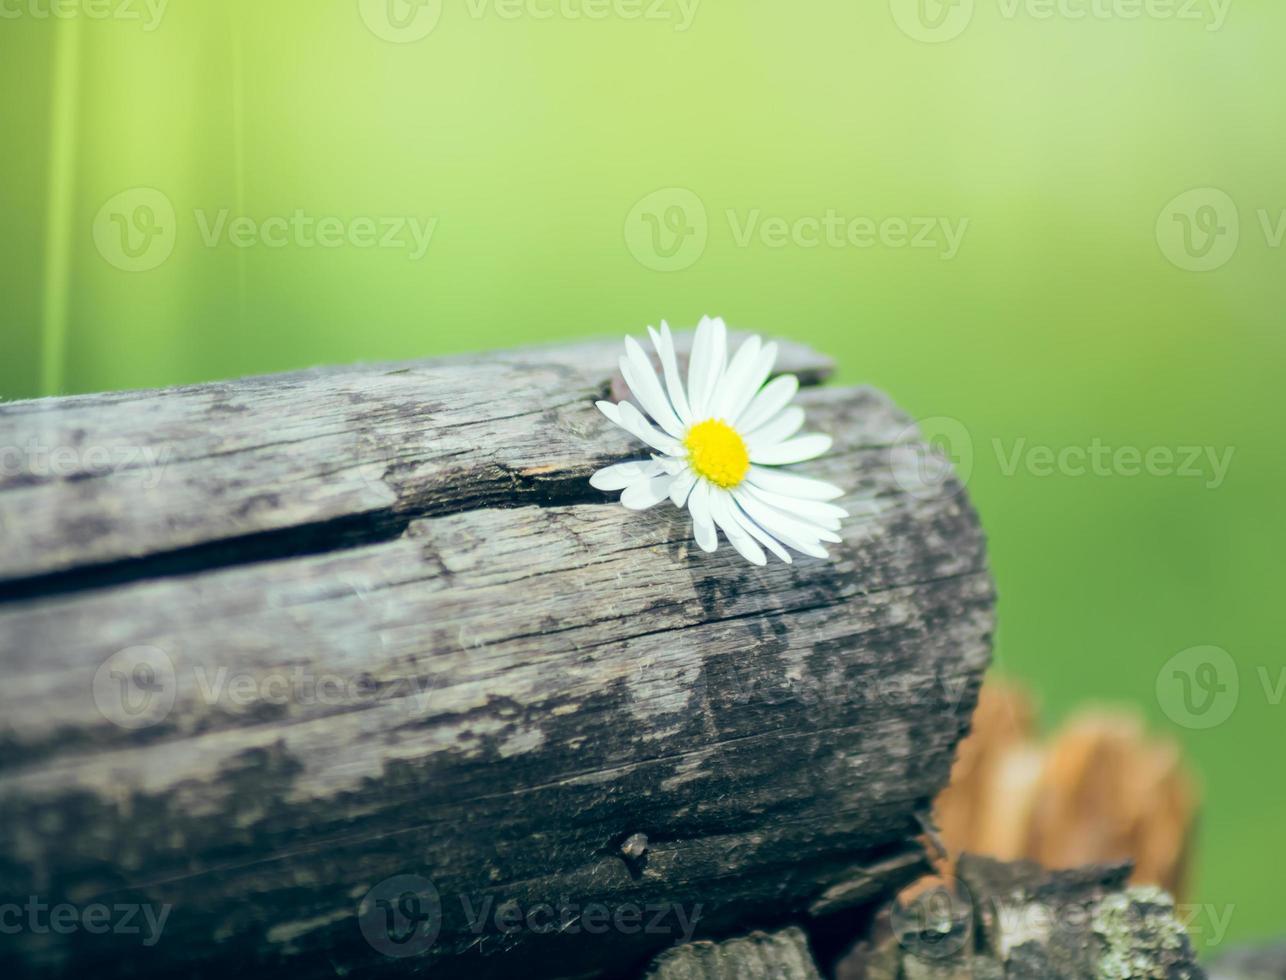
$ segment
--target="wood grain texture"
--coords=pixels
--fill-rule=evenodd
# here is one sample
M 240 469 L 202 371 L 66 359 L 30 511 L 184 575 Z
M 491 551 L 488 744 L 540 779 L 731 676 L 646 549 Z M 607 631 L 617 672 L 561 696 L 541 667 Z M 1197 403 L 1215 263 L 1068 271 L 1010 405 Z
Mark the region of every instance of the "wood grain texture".
M 797 926 L 769 933 L 758 932 L 717 943 L 705 941 L 684 944 L 662 953 L 647 971 L 646 980 L 821 980 L 804 932 Z
M 2 417 L 13 438 L 98 439 L 122 429 L 134 443 L 175 448 L 175 464 L 147 494 L 127 491 L 128 472 L 8 482 L 0 491 L 8 588 L 0 605 L 0 894 L 171 907 L 160 941 L 143 948 L 135 936 L 17 935 L 7 952 L 20 967 L 64 974 L 207 975 L 287 969 L 298 978 L 341 974 L 463 976 L 588 976 L 689 938 L 862 900 L 913 871 L 915 819 L 945 782 L 989 658 L 994 598 L 979 524 L 958 484 L 918 485 L 923 447 L 906 436 L 909 420 L 872 389 L 815 388 L 802 396 L 812 427 L 835 435 L 836 451 L 806 470 L 849 488 L 850 519 L 831 560 L 753 568 L 725 545 L 712 557 L 691 544 L 689 522 L 670 506 L 633 514 L 584 485 L 595 467 L 642 454 L 591 407 L 612 382 L 612 344 L 356 371 L 321 372 L 182 390 L 7 406 Z M 409 958 L 367 932 L 401 910 L 426 948 Z M 824 358 L 793 349 L 789 360 L 815 380 L 827 371 Z M 427 887 L 380 884 L 407 874 Z M 611 926 L 593 931 L 601 906 Z
M 0 404 L 0 530 L 7 546 L 0 552 L 0 591 L 25 579 L 149 559 L 216 565 L 249 548 L 267 556 L 305 547 L 328 547 L 335 537 L 403 527 L 410 518 L 483 506 L 587 494 L 584 481 L 600 465 L 629 451 L 630 437 L 604 422 L 592 402 L 608 395 L 622 348 L 618 340 L 372 367 L 326 369 L 152 392 L 131 392 Z M 778 368 L 813 383 L 830 373 L 830 362 L 798 345 L 784 342 Z

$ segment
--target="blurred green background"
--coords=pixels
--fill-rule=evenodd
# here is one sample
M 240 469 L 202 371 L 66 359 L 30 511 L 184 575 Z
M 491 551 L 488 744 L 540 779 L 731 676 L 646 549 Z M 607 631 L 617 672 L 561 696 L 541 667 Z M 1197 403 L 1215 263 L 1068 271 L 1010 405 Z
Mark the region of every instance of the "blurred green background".
M 1038 690 L 1051 723 L 1089 700 L 1137 704 L 1154 729 L 1180 739 L 1207 788 L 1193 900 L 1232 910 L 1228 939 L 1286 932 L 1271 867 L 1286 817 L 1283 582 L 1286 254 L 1282 246 L 1286 148 L 1286 5 L 1277 0 L 955 0 L 817 0 L 793 5 L 765 0 L 331 0 L 73 1 L 51 18 L 47 0 L 0 0 L 0 214 L 0 396 L 10 398 L 182 383 L 319 364 L 417 356 L 694 322 L 703 313 L 810 342 L 838 358 L 842 382 L 873 382 L 948 436 L 988 530 L 1002 606 L 997 663 Z M 1199 644 L 1226 649 L 1213 686 L 1200 672 L 1187 702 L 1167 662 Z M 1127 449 L 1090 473 L 1044 449 Z M 1141 473 L 1129 451 L 1157 453 Z

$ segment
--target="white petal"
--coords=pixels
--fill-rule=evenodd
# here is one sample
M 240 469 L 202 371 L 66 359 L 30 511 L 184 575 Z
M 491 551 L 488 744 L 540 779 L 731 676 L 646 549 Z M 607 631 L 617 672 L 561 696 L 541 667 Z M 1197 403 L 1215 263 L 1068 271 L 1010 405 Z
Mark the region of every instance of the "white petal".
M 777 414 L 772 420 L 745 437 L 747 447 L 751 450 L 773 446 L 795 435 L 803 425 L 805 420 L 805 411 L 797 406 L 790 406 Z
M 667 498 L 674 478 L 666 473 L 661 475 L 637 480 L 627 487 L 620 498 L 622 505 L 631 510 L 645 510 Z
M 738 522 L 744 530 L 771 551 L 786 564 L 793 564 L 793 558 L 785 548 L 774 538 L 757 525 L 744 511 L 734 498 L 729 493 L 729 504 L 730 516 Z
M 690 350 L 687 375 L 687 392 L 694 421 L 702 417 L 704 404 L 704 386 L 708 371 L 709 352 L 711 337 L 707 318 L 703 318 L 696 330 Z
M 834 500 L 844 495 L 844 491 L 838 487 L 826 482 L 793 474 L 756 466 L 752 466 L 746 479 L 753 486 L 793 498 L 816 500 Z
M 712 516 L 736 551 L 753 564 L 763 566 L 767 561 L 766 556 L 755 540 L 745 531 L 732 513 L 733 503 L 731 496 L 723 489 L 713 489 L 711 495 Z
M 792 439 L 769 447 L 751 450 L 750 457 L 752 462 L 765 465 L 786 465 L 811 460 L 826 453 L 831 448 L 833 440 L 830 436 L 822 434 L 811 434 Z
M 698 480 L 689 496 L 688 509 L 692 516 L 695 538 L 699 546 L 706 552 L 714 552 L 717 547 L 717 536 L 710 509 L 710 485 L 704 480 Z
M 713 332 L 712 351 L 712 359 L 707 389 L 707 406 L 712 403 L 718 392 L 722 379 L 726 372 L 727 366 L 727 331 L 726 326 L 722 318 L 716 317 L 711 322 L 711 328 Z
M 832 532 L 766 504 L 739 488 L 735 493 L 735 498 L 749 516 L 753 519 L 766 531 L 784 541 L 788 538 L 798 541 L 826 541 L 837 543 L 842 539 Z
M 658 464 L 651 460 L 637 460 L 616 464 L 600 469 L 592 475 L 589 482 L 594 488 L 608 492 L 622 490 L 640 476 L 656 475 Z
M 747 377 L 741 385 L 736 397 L 727 404 L 724 417 L 729 420 L 733 420 L 740 416 L 763 386 L 771 372 L 776 360 L 778 348 L 776 343 L 768 343 L 762 347 Z
M 806 556 L 827 560 L 830 556 L 828 550 L 815 539 L 796 539 L 782 532 L 773 532 L 782 544 Z
M 818 542 L 813 541 L 797 542 L 787 537 L 780 538 L 784 544 L 797 551 L 808 556 L 821 559 L 829 559 L 830 555 L 828 550 Z
M 746 484 L 746 489 L 763 502 L 791 514 L 795 514 L 825 526 L 824 521 L 838 521 L 849 516 L 849 512 L 843 508 L 833 504 L 799 497 L 792 497 L 759 488 L 752 484 Z
M 689 372 L 688 396 L 694 420 L 699 421 L 707 418 L 726 366 L 726 327 L 721 319 L 712 319 L 705 317 L 699 324 L 693 346 Z
M 742 433 L 750 433 L 760 426 L 768 422 L 793 399 L 799 388 L 798 379 L 793 375 L 783 375 L 770 382 L 755 395 L 747 408 L 735 421 L 736 426 Z
M 693 422 L 691 412 L 679 371 L 672 337 L 667 323 L 663 320 L 660 333 L 649 326 L 649 332 L 662 364 L 668 394 L 673 407 L 680 420 L 687 426 Z
M 656 456 L 654 457 L 662 471 L 672 475 L 677 475 L 688 469 L 689 464 L 685 458 L 669 456 Z
M 673 437 L 682 439 L 685 427 L 675 413 L 668 397 L 663 390 L 650 361 L 643 349 L 634 338 L 626 336 L 625 343 L 627 354 L 621 361 L 621 369 L 632 392 L 643 407 L 661 427 Z
M 744 405 L 754 393 L 754 389 L 748 389 L 762 348 L 762 341 L 758 336 L 752 335 L 745 340 L 732 358 L 710 406 L 709 413 L 714 417 L 726 420 L 734 419 L 739 412 L 732 411 L 739 405 Z
M 615 424 L 624 428 L 620 418 L 618 407 L 615 403 L 600 400 L 595 403 L 597 408 L 611 421 Z
M 678 474 L 671 486 L 670 498 L 676 507 L 683 508 L 697 480 L 697 475 L 690 469 L 686 469 Z
M 776 521 L 770 522 L 762 520 L 752 514 L 755 505 L 753 501 L 748 503 L 743 490 L 739 489 L 732 493 L 737 503 L 741 505 L 747 516 L 754 520 L 763 531 L 771 535 L 789 548 L 809 556 L 823 559 L 828 558 L 829 554 L 812 533 L 792 533 L 793 528 L 787 527 L 785 522 Z
M 681 445 L 652 426 L 639 410 L 629 402 L 621 402 L 617 407 L 620 418 L 620 425 L 632 434 L 657 450 L 671 456 L 681 455 Z
M 784 545 L 794 550 L 811 557 L 827 559 L 829 554 L 816 538 L 806 535 L 794 536 L 781 529 L 772 529 L 771 534 Z M 761 526 L 765 533 L 770 533 Z M 737 498 L 739 505 L 741 498 Z M 747 513 L 747 519 L 751 519 Z
M 750 485 L 746 485 L 745 490 L 763 503 L 793 517 L 831 531 L 839 531 L 842 519 L 848 513 L 831 504 L 786 497 L 761 490 Z
M 717 550 L 717 533 L 713 521 L 699 521 L 693 516 L 693 532 L 694 538 L 701 549 L 711 554 Z

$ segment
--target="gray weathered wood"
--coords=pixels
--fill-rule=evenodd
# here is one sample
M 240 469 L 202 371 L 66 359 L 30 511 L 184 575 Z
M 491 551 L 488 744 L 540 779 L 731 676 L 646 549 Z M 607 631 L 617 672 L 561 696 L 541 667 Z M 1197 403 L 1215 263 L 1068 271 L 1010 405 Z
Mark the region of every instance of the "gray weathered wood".
M 172 906 L 161 941 L 144 949 L 128 937 L 17 935 L 9 947 L 23 967 L 100 976 L 288 969 L 296 977 L 429 971 L 432 976 L 587 975 L 692 936 L 858 901 L 904 878 L 914 862 L 915 816 L 943 785 L 989 656 L 993 598 L 978 521 L 955 481 L 913 493 L 917 449 L 901 439 L 909 420 L 871 389 L 816 389 L 803 396 L 813 427 L 836 435 L 836 452 L 807 470 L 851 488 L 849 520 L 832 560 L 753 568 L 725 546 L 713 557 L 694 548 L 688 522 L 671 507 L 635 515 L 584 485 L 594 467 L 641 453 L 591 407 L 612 381 L 611 359 L 594 346 L 374 371 L 323 372 L 167 392 L 5 406 L 0 422 L 14 439 L 81 440 L 123 430 L 140 443 L 154 418 L 154 446 L 183 447 L 150 492 L 127 490 L 128 473 L 11 483 L 0 490 L 9 586 L 0 611 L 0 893 L 80 903 L 115 899 Z M 437 938 L 414 958 L 389 957 L 358 928 L 378 919 L 381 882 L 402 874 L 432 881 L 441 913 L 424 921 Z M 591 907 L 665 914 L 653 931 L 615 923 L 603 934 L 581 927 Z M 570 912 L 552 932 L 495 913 L 545 909 Z M 796 350 L 793 361 L 820 376 L 824 360 Z M 148 709 L 130 716 L 121 698 L 151 694 Z
M 701 941 L 684 944 L 663 953 L 655 960 L 645 975 L 645 980 L 821 980 L 804 932 L 797 926 L 769 933 L 759 932 L 719 942 Z
M 0 591 L 24 579 L 71 572 L 164 556 L 182 564 L 218 564 L 220 546 L 272 555 L 380 526 L 400 530 L 409 518 L 490 505 L 586 496 L 585 477 L 629 449 L 631 437 L 603 423 L 592 402 L 607 395 L 622 348 L 619 341 L 598 341 L 577 345 L 369 367 L 318 370 L 152 392 L 130 392 L 0 404 Z M 813 383 L 830 373 L 831 362 L 796 344 L 784 343 L 778 367 Z
M 957 878 L 922 893 L 905 905 L 896 904 L 877 919 L 873 934 L 837 965 L 837 980 L 1148 980 L 1205 980 L 1171 897 L 1155 888 L 1127 888 L 1130 865 L 1097 866 L 1051 873 L 1030 862 L 1005 863 L 967 855 L 959 863 Z

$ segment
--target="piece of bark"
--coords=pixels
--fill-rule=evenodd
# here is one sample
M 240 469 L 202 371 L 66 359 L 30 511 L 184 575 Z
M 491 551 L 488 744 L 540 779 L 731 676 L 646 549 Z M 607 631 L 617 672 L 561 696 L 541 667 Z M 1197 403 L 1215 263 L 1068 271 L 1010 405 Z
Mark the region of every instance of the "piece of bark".
M 897 853 L 884 860 L 860 870 L 858 874 L 841 879 L 816 896 L 810 903 L 808 913 L 814 919 L 821 918 L 864 905 L 883 892 L 900 887 L 927 873 L 930 866 L 925 854 L 918 850 Z
M 1008 861 L 1023 858 L 1022 848 L 1030 818 L 1030 794 L 1023 789 L 1033 781 L 1029 778 L 1014 778 L 1011 774 L 1020 768 L 1034 733 L 1034 710 L 1029 697 L 1016 686 L 990 679 L 982 687 L 969 734 L 960 745 L 949 784 L 934 803 L 934 817 L 943 842 L 951 853 L 978 853 Z
M 805 934 L 799 927 L 791 927 L 771 933 L 757 932 L 720 942 L 702 941 L 685 944 L 666 951 L 657 958 L 645 974 L 645 980 L 821 980 Z
M 646 453 L 598 415 L 591 402 L 612 384 L 613 359 L 594 345 L 374 370 L 323 372 L 160 392 L 0 407 L 3 431 L 87 442 L 115 432 L 182 450 L 155 488 L 126 490 L 123 473 L 20 482 L 0 490 L 0 513 L 24 523 L 0 566 L 9 578 L 0 608 L 0 892 L 78 903 L 115 900 L 171 909 L 160 942 L 145 948 L 129 937 L 18 935 L 1 954 L 23 971 L 100 976 L 289 972 L 294 977 L 427 972 L 436 977 L 578 975 L 645 958 L 686 934 L 730 934 L 743 922 L 786 921 L 854 882 L 897 884 L 914 858 L 915 817 L 942 787 L 989 657 L 993 595 L 979 523 L 957 482 L 915 487 L 919 446 L 906 437 L 909 420 L 871 389 L 818 389 L 801 396 L 813 427 L 836 436 L 836 450 L 807 471 L 850 488 L 848 520 L 832 560 L 750 567 L 728 547 L 706 556 L 690 541 L 690 522 L 670 506 L 633 514 L 584 483 L 595 467 Z M 405 906 L 429 943 L 412 958 L 361 931 Z M 630 925 L 590 934 L 587 908 L 677 910 L 652 931 Z M 554 913 L 557 929 L 502 928 L 497 911 Z
M 965 854 L 958 863 L 957 876 L 932 889 L 918 891 L 909 904 L 896 903 L 871 936 L 839 964 L 836 980 L 1160 980 L 1201 980 L 1204 976 L 1169 896 L 1154 887 L 1128 887 L 1129 864 L 1049 872 L 1030 862 L 1005 863 Z
M 1129 715 L 1090 710 L 1069 722 L 1051 744 L 1037 791 L 1038 805 L 1033 819 L 1030 850 L 1032 859 L 1048 867 L 1067 867 L 1095 860 L 1130 860 L 1135 868 L 1131 880 L 1137 884 L 1154 884 L 1182 896 L 1195 819 L 1195 790 L 1175 744 L 1148 739 L 1140 719 Z
M 1198 793 L 1174 742 L 1149 737 L 1138 717 L 1123 711 L 1089 710 L 1070 719 L 1043 744 L 1035 738 L 1031 700 L 1014 686 L 992 681 L 983 687 L 970 736 L 963 742 L 950 784 L 934 805 L 944 842 L 951 853 L 978 853 L 1004 860 L 1029 859 L 1049 868 L 1074 868 L 1085 864 L 1129 860 L 1134 864 L 1133 884 L 1154 884 L 1182 898 L 1196 819 Z

